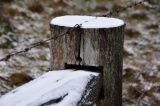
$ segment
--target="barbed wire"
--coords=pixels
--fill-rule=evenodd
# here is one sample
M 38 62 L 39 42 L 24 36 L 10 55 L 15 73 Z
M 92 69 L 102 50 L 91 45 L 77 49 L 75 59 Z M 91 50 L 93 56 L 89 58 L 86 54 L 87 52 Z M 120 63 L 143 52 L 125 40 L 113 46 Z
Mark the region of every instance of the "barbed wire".
M 23 53 L 23 52 L 27 52 L 33 48 L 35 48 L 35 47 L 42 45 L 53 39 L 56 39 L 65 35 L 65 34 L 69 33 L 71 30 L 68 30 L 67 31 L 59 35 L 59 36 L 52 37 L 47 39 L 48 39 L 37 42 L 32 44 L 29 47 L 24 48 L 23 50 L 21 50 L 11 53 L 7 55 L 3 58 L 0 59 L 0 61 L 8 61 L 10 58 L 18 54 Z M 72 29 L 73 30 L 73 29 Z
M 7 61 L 12 57 L 21 53 L 23 53 L 27 52 L 32 49 L 39 46 L 44 44 L 51 40 L 56 39 L 65 35 L 68 33 L 69 33 L 74 30 L 74 28 L 81 28 L 82 24 L 89 22 L 93 20 L 97 19 L 97 15 L 94 19 L 85 21 L 79 24 L 77 24 L 74 26 L 72 30 L 68 30 L 65 32 L 58 35 L 54 37 L 49 38 L 45 40 L 40 41 L 32 44 L 30 44 L 30 46 L 18 51 L 11 53 L 10 53 L 4 57 L 0 59 L 0 63 L 2 61 Z M 119 14 L 121 12 L 125 11 L 130 8 L 134 8 L 132 7 L 142 4 L 148 0 L 142 0 L 138 2 L 136 2 L 120 9 L 114 10 L 115 11 L 110 11 L 110 12 L 104 15 L 99 15 L 105 17 L 110 17 L 114 14 L 117 13 L 115 14 Z
M 35 43 L 30 44 L 30 46 L 18 51 L 11 53 L 7 55 L 3 58 L 0 59 L 0 63 L 2 61 L 7 61 L 12 57 L 18 54 L 25 52 L 27 52 L 33 48 L 37 47 L 46 43 L 51 40 L 56 39 L 65 35 L 68 33 L 72 32 L 74 29 L 75 28 L 81 28 L 81 27 L 84 22 L 83 23 L 77 24 L 71 29 L 69 29 L 66 31 L 58 35 L 57 33 L 57 36 L 49 38 L 45 40 L 39 41 Z
M 141 5 L 146 2 L 148 1 L 146 0 L 140 0 L 142 1 L 132 3 L 126 6 L 115 10 L 111 10 L 107 13 L 102 15 L 98 15 L 98 16 L 109 17 L 113 16 L 114 14 L 118 14 L 129 9 L 139 5 Z

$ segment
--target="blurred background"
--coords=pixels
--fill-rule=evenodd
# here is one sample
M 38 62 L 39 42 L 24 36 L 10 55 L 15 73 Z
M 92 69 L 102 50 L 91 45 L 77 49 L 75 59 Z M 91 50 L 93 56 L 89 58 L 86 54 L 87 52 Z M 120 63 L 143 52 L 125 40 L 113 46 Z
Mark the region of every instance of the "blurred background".
M 125 35 L 124 49 L 123 84 L 123 106 L 160 106 L 160 0 L 149 0 L 141 5 L 138 5 L 128 9 L 113 16 L 121 19 L 126 22 Z M 50 37 L 50 31 L 49 24 L 51 19 L 57 16 L 73 14 L 90 15 L 102 15 L 107 13 L 111 10 L 115 10 L 120 9 L 126 6 L 135 3 L 141 0 L 75 0 L 0 0 L 0 58 L 2 58 L 9 53 L 19 50 L 21 50 L 33 43 Z M 41 75 L 47 71 L 50 67 L 50 57 L 49 44 L 45 44 L 45 45 L 35 48 L 26 53 L 19 54 L 13 57 L 8 61 L 0 62 L 0 96 L 17 87 Z

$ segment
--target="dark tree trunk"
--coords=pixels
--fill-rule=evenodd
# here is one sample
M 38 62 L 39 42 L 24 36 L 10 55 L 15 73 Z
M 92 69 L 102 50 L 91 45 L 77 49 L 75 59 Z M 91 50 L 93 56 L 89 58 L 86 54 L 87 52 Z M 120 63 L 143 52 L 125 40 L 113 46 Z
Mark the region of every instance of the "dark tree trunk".
M 123 47 L 124 37 L 123 39 L 124 31 L 124 25 L 125 27 L 124 23 L 123 25 L 115 27 L 109 28 L 81 28 L 77 34 L 77 31 L 75 27 L 74 30 L 62 37 L 51 41 L 51 56 L 52 54 L 51 65 L 52 69 L 63 69 L 64 67 L 64 63 L 66 62 L 69 64 L 76 64 L 77 62 L 75 57 L 77 52 L 76 45 L 77 40 L 76 40 L 79 35 L 80 32 L 81 34 L 81 48 L 80 55 L 82 59 L 82 65 L 84 65 L 103 66 L 103 77 L 104 97 L 104 106 L 122 106 L 122 75 L 123 55 Z M 70 27 L 65 27 L 52 24 L 51 27 L 51 33 L 52 31 L 51 37 L 55 36 L 69 29 L 74 29 Z

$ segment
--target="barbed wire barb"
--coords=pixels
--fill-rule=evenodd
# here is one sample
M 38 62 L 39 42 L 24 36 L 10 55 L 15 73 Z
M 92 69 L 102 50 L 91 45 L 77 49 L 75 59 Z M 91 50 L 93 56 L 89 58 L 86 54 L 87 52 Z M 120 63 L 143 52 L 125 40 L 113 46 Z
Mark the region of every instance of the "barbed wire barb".
M 33 48 L 37 47 L 38 46 L 42 45 L 53 39 L 56 39 L 65 35 L 68 33 L 69 33 L 75 29 L 73 28 L 78 28 L 82 26 L 82 24 L 77 24 L 72 28 L 74 29 L 69 29 L 66 31 L 56 36 L 49 38 L 45 40 L 39 41 L 30 45 L 30 46 L 25 48 L 22 50 L 21 50 L 11 53 L 0 59 L 0 63 L 2 61 L 7 61 L 12 57 L 21 53 L 26 52 L 27 52 Z

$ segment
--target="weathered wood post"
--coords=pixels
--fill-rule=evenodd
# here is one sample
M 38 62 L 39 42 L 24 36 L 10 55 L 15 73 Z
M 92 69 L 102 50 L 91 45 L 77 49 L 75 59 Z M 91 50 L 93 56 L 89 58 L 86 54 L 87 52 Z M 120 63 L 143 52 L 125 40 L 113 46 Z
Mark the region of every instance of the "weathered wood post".
M 51 65 L 52 69 L 63 69 L 64 67 L 64 63 L 66 62 L 69 64 L 77 64 L 76 56 L 78 51 L 77 50 L 77 38 L 78 40 L 80 35 L 81 36 L 80 43 L 80 55 L 82 59 L 82 60 L 81 64 L 84 65 L 103 66 L 104 76 L 103 80 L 104 92 L 104 102 L 103 106 L 122 106 L 122 76 L 123 54 L 123 46 L 124 38 L 123 40 L 124 30 L 125 23 L 120 19 L 103 17 L 81 16 L 61 16 L 63 17 L 58 17 L 53 19 L 50 24 L 51 28 L 51 37 L 54 37 L 59 35 L 66 31 L 71 29 L 73 31 L 71 31 L 63 36 L 56 39 L 51 40 Z M 77 28 L 73 27 L 77 24 L 82 24 L 81 29 L 77 30 Z

